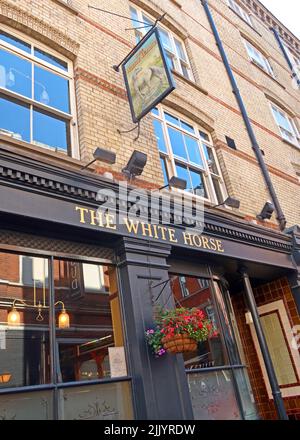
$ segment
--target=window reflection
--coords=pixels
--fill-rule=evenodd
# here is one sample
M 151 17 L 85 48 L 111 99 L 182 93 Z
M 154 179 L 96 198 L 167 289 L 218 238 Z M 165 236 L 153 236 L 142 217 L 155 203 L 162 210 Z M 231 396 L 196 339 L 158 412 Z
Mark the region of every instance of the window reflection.
M 205 368 L 220 366 L 228 364 L 228 359 L 224 343 L 220 324 L 213 297 L 213 293 L 209 281 L 206 279 L 187 276 L 171 275 L 171 286 L 175 301 L 178 306 L 191 308 L 196 307 L 202 310 L 205 314 L 212 322 L 214 327 L 217 332 L 217 335 L 205 341 L 198 343 L 198 348 L 197 353 L 184 353 L 183 355 L 186 369 Z
M 70 113 L 69 100 L 69 82 L 68 80 L 45 69 L 35 66 L 34 71 L 34 99 L 44 104 L 58 109 L 66 113 Z
M 68 129 L 69 123 L 57 117 L 51 116 L 49 113 L 41 111 L 35 110 L 33 112 L 33 140 L 35 144 L 45 147 L 49 146 L 58 149 L 66 151 L 69 149 L 70 142 Z
M 28 61 L 5 50 L 0 49 L 0 87 L 2 87 L 10 90 L 27 97 L 31 97 L 31 63 Z
M 28 278 L 32 279 L 30 283 L 25 282 L 27 267 L 25 263 L 27 257 L 14 254 L 0 253 L 0 375 L 6 374 L 6 380 L 0 382 L 0 388 L 17 387 L 50 383 L 49 314 L 49 291 L 45 283 L 35 278 L 35 272 L 31 272 Z M 12 304 L 15 299 L 15 308 L 19 314 L 20 322 L 16 325 L 8 325 L 7 321 L 8 315 L 12 308 Z M 49 261 L 39 258 L 40 263 L 42 259 L 42 266 L 47 267 Z M 46 271 L 40 278 L 46 279 Z
M 23 104 L 16 100 L 12 99 L 5 98 L 0 95 L 0 112 L 1 116 L 0 121 L 0 133 L 4 133 L 18 139 L 28 142 L 30 141 L 30 109 L 29 105 Z
M 66 329 L 56 329 L 56 333 L 60 365 L 61 381 L 68 382 L 99 379 L 118 375 L 121 376 L 126 375 L 126 369 L 123 346 L 123 339 L 119 305 L 118 291 L 116 286 L 115 271 L 111 268 L 105 266 L 67 261 L 55 260 L 54 267 L 55 291 L 55 301 L 63 301 L 70 317 L 70 327 Z M 116 367 L 116 355 L 120 364 Z M 113 347 L 118 348 L 117 352 L 113 351 Z M 56 314 L 60 313 L 56 309 Z

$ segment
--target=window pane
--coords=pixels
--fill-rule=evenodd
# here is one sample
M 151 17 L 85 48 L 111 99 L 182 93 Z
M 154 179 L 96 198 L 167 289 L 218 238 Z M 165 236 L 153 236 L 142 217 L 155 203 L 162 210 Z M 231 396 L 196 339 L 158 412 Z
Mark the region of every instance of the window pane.
M 151 20 L 147 17 L 144 15 L 141 17 L 143 18 L 143 22 L 146 24 L 150 25 L 149 27 L 146 27 L 145 31 L 146 30 L 147 33 L 150 30 L 150 26 L 151 26 L 154 24 L 152 20 Z M 142 27 L 142 24 L 141 25 Z
M 286 116 L 276 108 L 274 106 L 273 109 L 275 116 L 277 122 L 279 126 L 290 132 L 292 131 L 288 120 Z
M 180 42 L 176 39 L 175 38 L 175 43 L 178 55 L 182 60 L 186 61 L 186 57 L 184 51 L 182 43 Z
M 191 162 L 200 166 L 204 169 L 204 167 L 200 152 L 198 141 L 193 138 L 189 137 L 191 136 L 184 135 L 184 137 L 186 145 L 188 152 L 190 162 Z
M 168 34 L 168 33 L 161 29 L 159 29 L 159 35 L 160 35 L 163 46 L 168 50 L 170 50 L 173 54 L 173 50 L 170 38 Z
M 199 131 L 200 136 L 203 140 L 208 141 L 209 141 L 209 137 L 208 134 L 205 133 L 201 131 Z
M 63 411 L 59 414 L 60 420 L 134 420 L 131 395 L 131 384 L 128 382 L 117 382 L 107 384 L 79 387 L 66 388 L 59 391 L 61 401 L 63 406 Z
M 207 198 L 208 198 L 206 189 L 204 184 L 203 175 L 202 173 L 191 170 L 190 169 L 190 173 L 192 182 L 192 187 L 195 193 L 196 194 L 202 197 Z
M 35 391 L 31 392 L 1 395 L 0 398 L 0 408 L 1 420 L 53 420 L 53 392 L 51 391 L 44 390 L 39 392 Z
M 28 61 L 5 50 L 0 49 L 0 87 L 8 89 L 12 91 L 31 98 L 31 91 L 32 77 L 31 72 L 32 64 Z
M 189 173 L 187 167 L 177 164 L 176 165 L 176 169 L 177 177 L 178 177 L 186 181 L 187 183 L 187 185 L 186 190 L 189 191 L 192 189 L 191 184 Z
M 151 112 L 153 114 L 159 116 L 159 111 L 157 107 L 156 107 L 152 109 Z
M 210 283 L 207 282 L 207 279 L 185 276 L 185 292 L 187 291 L 190 295 L 184 296 L 181 286 L 180 275 L 171 275 L 171 287 L 175 302 L 179 303 L 181 307 L 185 307 L 189 308 L 196 307 L 204 312 L 206 316 L 211 322 L 216 333 L 214 337 L 212 337 L 206 341 L 199 342 L 198 345 L 197 352 L 188 353 L 184 353 L 183 357 L 185 364 L 185 368 L 189 370 L 197 368 L 206 368 L 226 365 L 229 363 L 225 345 L 222 337 L 221 336 L 221 328 L 217 312 L 214 304 L 213 293 Z
M 67 72 L 68 70 L 68 64 L 64 61 L 63 61 L 58 58 L 39 49 L 35 48 L 34 51 L 34 55 L 38 58 L 47 62 L 54 66 L 59 68 Z
M 192 132 L 190 133 L 195 133 L 194 130 L 194 128 L 190 125 L 181 120 L 180 123 L 181 121 L 181 127 L 187 131 Z
M 49 295 L 48 288 L 45 283 L 28 286 L 22 282 L 26 268 L 22 264 L 24 256 L 1 252 L 0 257 L 0 312 L 1 334 L 0 360 L 1 374 L 5 374 L 5 380 L 0 380 L 0 388 L 30 386 L 50 383 L 49 315 Z M 45 260 L 45 268 L 49 262 Z
M 44 104 L 49 106 L 54 107 L 66 113 L 70 113 L 69 96 L 69 81 L 66 79 L 47 70 L 41 68 L 35 65 L 34 72 L 35 76 L 34 93 L 34 99 Z
M 86 285 L 86 271 L 81 262 L 63 261 L 55 259 L 54 263 L 55 301 L 62 301 L 64 305 L 59 302 L 56 308 L 56 318 L 61 313 L 63 306 L 69 317 L 69 325 L 65 327 L 61 326 L 56 328 L 61 375 L 59 379 L 63 382 L 86 381 L 104 378 L 127 376 L 127 368 L 125 358 L 121 317 L 118 293 L 111 285 L 116 286 L 116 276 L 115 269 L 104 266 L 95 265 L 95 270 L 89 270 L 88 286 L 96 286 L 99 282 L 99 270 L 103 275 L 101 282 L 102 286 L 101 290 L 94 290 Z
M 173 123 L 175 125 L 180 126 L 180 123 L 179 119 L 173 116 L 166 112 L 164 112 L 165 117 L 166 121 Z
M 189 71 L 186 65 L 182 62 L 180 62 L 183 76 L 187 78 L 188 80 L 189 78 Z
M 274 312 L 267 315 L 260 316 L 260 318 L 267 342 L 271 357 L 275 370 L 279 385 L 285 385 L 297 383 L 297 378 L 294 369 L 292 361 L 282 329 L 278 314 Z
M 213 150 L 205 144 L 204 143 L 202 144 L 206 160 L 207 160 L 208 165 L 210 172 L 215 174 L 218 175 L 219 175 L 218 169 L 217 166 L 213 152 Z
M 140 21 L 138 17 L 138 14 L 136 9 L 131 7 L 130 8 L 130 14 L 132 19 L 133 19 L 132 23 L 135 28 L 138 24 L 135 20 Z
M 193 410 L 195 420 L 240 420 L 242 419 L 236 397 L 235 391 L 235 387 L 232 374 L 229 370 L 221 370 L 221 371 L 198 373 L 192 373 L 188 374 L 189 390 L 190 390 Z
M 251 387 L 249 377 L 246 369 L 237 369 L 239 370 L 234 370 L 234 374 L 237 382 L 238 387 L 244 414 L 245 420 L 255 420 L 259 419 L 259 417 L 255 403 L 255 401 Z
M 4 131 L 16 138 L 28 142 L 30 141 L 30 109 L 28 105 L 22 104 L 17 101 L 18 100 L 8 99 L 0 96 L 0 112 L 1 116 L 0 121 L 0 131 Z
M 5 32 L 1 30 L 0 31 L 0 40 L 1 40 L 10 44 L 28 53 L 31 53 L 31 45 Z
M 162 123 L 159 121 L 155 119 L 153 119 L 153 123 L 156 137 L 157 139 L 157 143 L 158 147 L 161 152 L 167 153 L 167 148 L 165 142 L 162 126 Z
M 165 159 L 162 157 L 161 156 L 160 160 L 163 173 L 164 181 L 164 183 L 166 186 L 169 182 L 167 170 Z
M 187 155 L 183 139 L 183 137 L 182 133 L 175 129 L 169 127 L 168 130 L 170 138 L 171 145 L 174 155 L 183 158 L 187 160 Z
M 36 144 L 40 144 L 42 146 L 48 146 L 66 151 L 68 150 L 69 144 L 69 123 L 65 121 L 50 115 L 42 111 L 34 110 L 33 113 L 33 139 Z
M 168 66 L 171 70 L 176 68 L 175 67 L 173 56 L 166 52 L 165 55 L 166 55 L 166 59 Z

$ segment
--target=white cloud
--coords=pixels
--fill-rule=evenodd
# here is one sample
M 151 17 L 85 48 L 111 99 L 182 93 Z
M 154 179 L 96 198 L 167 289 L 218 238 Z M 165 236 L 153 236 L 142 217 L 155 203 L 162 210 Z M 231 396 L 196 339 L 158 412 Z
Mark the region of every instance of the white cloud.
M 300 39 L 300 4 L 299 0 L 260 0 L 262 4 L 280 20 L 296 37 Z

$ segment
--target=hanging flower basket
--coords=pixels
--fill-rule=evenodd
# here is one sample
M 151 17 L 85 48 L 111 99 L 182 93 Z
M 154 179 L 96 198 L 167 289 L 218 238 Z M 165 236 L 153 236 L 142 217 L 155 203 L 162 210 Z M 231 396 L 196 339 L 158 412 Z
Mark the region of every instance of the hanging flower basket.
M 166 352 L 175 354 L 180 353 L 189 352 L 193 352 L 197 350 L 197 342 L 187 334 L 178 334 L 168 338 L 166 337 L 162 338 L 162 342 L 164 350 L 166 350 Z
M 157 314 L 156 327 L 146 330 L 146 339 L 153 353 L 157 358 L 167 353 L 175 354 L 196 351 L 198 342 L 204 341 L 211 337 L 217 336 L 217 332 L 212 323 L 206 316 L 204 312 L 197 308 L 181 308 L 171 309 L 173 310 L 160 309 Z

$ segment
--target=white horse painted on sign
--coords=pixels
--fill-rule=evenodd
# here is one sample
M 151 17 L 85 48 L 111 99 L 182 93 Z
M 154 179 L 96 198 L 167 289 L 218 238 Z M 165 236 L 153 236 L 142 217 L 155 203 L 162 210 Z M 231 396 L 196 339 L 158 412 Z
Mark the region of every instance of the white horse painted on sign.
M 134 70 L 132 77 L 132 81 L 134 89 L 137 95 L 143 100 L 147 95 L 151 93 L 151 83 L 156 77 L 159 81 L 159 85 L 162 86 L 164 78 L 164 69 L 160 67 L 152 66 L 153 67 L 145 68 L 139 67 Z

